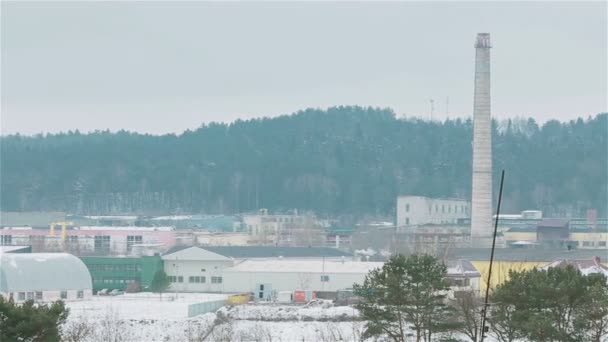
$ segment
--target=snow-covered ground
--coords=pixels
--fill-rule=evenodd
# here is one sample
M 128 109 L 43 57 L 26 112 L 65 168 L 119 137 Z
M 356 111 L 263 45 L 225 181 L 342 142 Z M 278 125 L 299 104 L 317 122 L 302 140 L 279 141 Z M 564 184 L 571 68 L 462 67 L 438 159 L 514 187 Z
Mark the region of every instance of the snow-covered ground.
M 225 299 L 227 295 L 215 294 L 180 294 L 178 299 L 174 294 L 164 294 L 161 299 L 158 294 L 141 293 L 112 297 L 97 297 L 89 301 L 66 303 L 70 309 L 70 314 L 64 328 L 64 340 L 69 341 L 91 342 L 104 341 L 130 341 L 134 342 L 171 341 L 186 342 L 203 341 L 226 342 L 230 341 L 283 342 L 317 341 L 322 342 L 359 341 L 365 327 L 365 322 L 359 320 L 358 310 L 348 306 L 334 307 L 331 302 L 319 300 L 307 305 L 251 304 L 221 308 L 217 311 L 189 318 L 187 310 L 188 304 L 215 301 Z
M 91 300 L 75 302 L 68 302 L 67 305 L 70 310 L 70 316 L 84 317 L 91 320 L 96 320 L 105 317 L 109 312 L 123 319 L 145 320 L 179 319 L 188 317 L 188 305 L 193 304 L 226 299 L 228 295 L 222 294 L 182 294 L 167 293 L 160 296 L 158 294 L 146 293 L 138 293 L 136 294 L 128 294 L 117 296 L 95 296 Z

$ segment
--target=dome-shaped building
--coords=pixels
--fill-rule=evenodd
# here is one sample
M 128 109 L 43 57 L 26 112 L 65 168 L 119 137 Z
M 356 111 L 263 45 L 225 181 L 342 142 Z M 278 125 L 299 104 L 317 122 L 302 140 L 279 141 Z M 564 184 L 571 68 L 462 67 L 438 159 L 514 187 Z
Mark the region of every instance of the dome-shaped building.
M 89 299 L 92 295 L 92 282 L 90 274 L 84 263 L 78 258 L 70 254 L 64 253 L 0 253 L 0 295 L 6 298 L 12 297 L 16 302 L 20 302 L 31 299 L 37 302 L 47 302 L 61 299 L 67 301 Z

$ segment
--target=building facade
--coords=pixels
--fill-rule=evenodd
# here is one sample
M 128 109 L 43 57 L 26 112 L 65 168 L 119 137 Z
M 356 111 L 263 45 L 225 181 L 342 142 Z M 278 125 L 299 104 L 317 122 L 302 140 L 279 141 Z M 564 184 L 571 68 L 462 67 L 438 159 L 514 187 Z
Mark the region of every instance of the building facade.
M 256 214 L 248 214 L 243 216 L 243 221 L 244 231 L 250 235 L 249 243 L 259 245 L 292 246 L 322 246 L 325 240 L 324 230 L 317 224 L 315 216 L 307 214 L 301 215 L 296 212 L 292 214 L 269 214 L 266 209 L 262 209 Z
M 143 290 L 149 287 L 156 272 L 163 269 L 163 262 L 160 256 L 119 257 L 84 256 L 80 258 L 86 266 L 91 276 L 93 291 L 98 291 L 102 289 L 114 289 L 125 290 L 130 286 L 134 286 Z
M 397 217 L 397 224 L 398 230 L 412 226 L 416 226 L 432 224 L 436 225 L 449 224 L 458 224 L 459 220 L 470 218 L 470 203 L 462 199 L 454 199 L 432 198 L 417 196 L 401 196 L 397 198 L 397 205 L 396 209 Z

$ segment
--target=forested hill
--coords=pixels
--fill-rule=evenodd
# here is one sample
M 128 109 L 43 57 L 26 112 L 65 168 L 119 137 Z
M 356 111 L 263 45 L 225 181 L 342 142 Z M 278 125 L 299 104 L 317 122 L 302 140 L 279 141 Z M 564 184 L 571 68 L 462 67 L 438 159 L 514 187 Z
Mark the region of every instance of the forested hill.
M 60 210 L 76 213 L 221 213 L 242 212 L 264 207 L 272 210 L 309 209 L 321 214 L 393 214 L 397 194 L 410 194 L 468 198 L 470 194 L 472 121 L 431 122 L 414 119 L 398 119 L 391 110 L 354 107 L 337 107 L 325 111 L 313 109 L 275 118 L 238 121 L 231 124 L 210 124 L 182 134 L 157 136 L 123 132 L 70 133 L 30 137 L 14 136 L 1 137 L 1 207 L 3 211 Z M 586 209 L 595 208 L 605 216 L 607 179 L 607 113 L 592 118 L 564 123 L 550 121 L 540 127 L 530 118 L 494 123 L 493 148 L 495 181 L 502 168 L 507 170 L 504 212 L 534 209 L 583 215 Z

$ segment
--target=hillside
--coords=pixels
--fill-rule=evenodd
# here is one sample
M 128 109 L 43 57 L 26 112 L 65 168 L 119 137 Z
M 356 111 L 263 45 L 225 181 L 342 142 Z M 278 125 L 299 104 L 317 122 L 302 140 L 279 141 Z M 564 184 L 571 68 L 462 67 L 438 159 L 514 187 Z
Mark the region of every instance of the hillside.
M 229 124 L 210 124 L 179 135 L 152 136 L 126 132 L 70 133 L 29 137 L 14 135 L 1 138 L 1 207 L 2 211 L 58 210 L 76 213 L 145 213 L 192 212 L 215 213 L 242 212 L 262 207 L 274 210 L 309 209 L 322 214 L 371 214 L 392 215 L 396 196 L 400 194 L 459 197 L 470 197 L 472 121 L 431 122 L 414 119 L 397 119 L 391 110 L 355 107 L 335 107 L 326 111 L 311 109 L 280 117 L 239 121 Z M 602 216 L 606 214 L 608 113 L 564 123 L 551 121 L 539 127 L 533 119 L 519 119 L 494 123 L 493 149 L 495 180 L 503 167 L 507 170 L 504 213 L 527 209 L 539 209 L 557 214 L 583 215 L 586 209 L 597 208 Z

